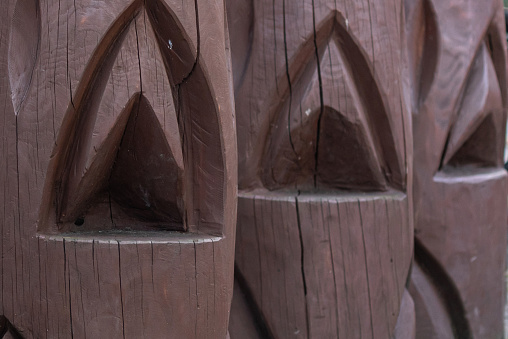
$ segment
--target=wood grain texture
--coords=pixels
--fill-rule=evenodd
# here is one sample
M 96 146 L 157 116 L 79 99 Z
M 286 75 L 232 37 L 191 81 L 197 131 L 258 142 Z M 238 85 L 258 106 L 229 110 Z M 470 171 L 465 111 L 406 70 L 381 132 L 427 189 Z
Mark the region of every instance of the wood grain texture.
M 246 1 L 230 2 L 228 16 L 231 27 L 239 153 L 239 197 L 236 252 L 239 301 L 233 303 L 230 333 L 232 339 L 244 337 L 253 328 L 271 338 L 390 338 L 394 335 L 412 255 L 413 238 L 412 193 L 412 141 L 410 131 L 410 99 L 406 90 L 405 48 L 403 30 L 404 9 L 401 1 L 284 1 Z
M 36 12 L 40 20 L 28 20 L 33 14 L 31 2 L 7 0 L 0 15 L 0 100 L 3 119 L 1 133 L 2 218 L 0 311 L 25 338 L 226 338 L 233 285 L 233 265 L 236 210 L 236 141 L 228 38 L 223 1 L 45 1 Z M 168 212 L 167 204 L 158 210 L 154 205 L 168 200 L 177 207 L 170 215 L 180 211 L 185 232 L 169 232 L 161 220 L 156 220 L 157 227 L 146 227 L 160 211 Z M 18 74 L 30 64 L 33 41 L 17 39 L 17 50 L 13 52 L 11 40 L 19 34 L 20 21 L 27 24 L 27 32 L 40 32 L 40 37 L 35 36 L 37 51 L 30 83 Z M 148 190 L 151 199 L 139 195 L 138 184 L 143 184 L 143 176 L 175 179 L 182 186 L 171 185 L 175 180 L 159 182 Z M 153 206 L 143 212 L 129 213 L 129 208 L 139 207 L 147 201 Z M 15 54 L 20 56 L 20 64 L 12 67 Z M 117 200 L 108 198 L 108 192 L 117 192 Z M 21 104 L 19 98 L 25 87 L 27 92 Z M 115 180 L 122 176 L 128 182 Z M 120 201 L 127 196 L 134 200 Z
M 422 268 L 431 267 L 426 277 L 414 270 L 412 295 L 415 300 L 417 319 L 417 338 L 445 337 L 468 338 L 503 338 L 503 309 L 505 290 L 504 278 L 506 247 L 506 173 L 502 167 L 506 120 L 506 43 L 502 1 L 488 1 L 480 3 L 473 1 L 408 1 L 406 3 L 406 30 L 413 83 L 420 85 L 412 86 L 415 184 L 415 229 L 416 237 L 423 250 L 416 253 L 416 261 Z M 435 291 L 450 290 L 457 293 L 442 295 Z
M 276 339 L 293 336 L 305 338 L 350 337 L 385 337 L 393 334 L 411 258 L 397 255 L 411 247 L 412 241 L 410 234 L 404 230 L 407 220 L 407 200 L 403 194 L 395 193 L 379 196 L 375 194 L 311 195 L 303 194 L 299 196 L 281 193 L 262 194 L 258 192 L 240 195 L 237 241 L 236 262 L 238 270 L 247 282 L 255 301 L 267 322 L 268 327 Z

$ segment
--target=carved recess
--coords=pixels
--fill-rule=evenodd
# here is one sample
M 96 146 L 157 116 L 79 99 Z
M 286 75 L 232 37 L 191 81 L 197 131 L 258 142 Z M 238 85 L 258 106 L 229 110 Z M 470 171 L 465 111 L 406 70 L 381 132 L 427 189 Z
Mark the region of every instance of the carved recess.
M 109 229 L 201 231 L 217 235 L 222 234 L 223 214 L 224 165 L 217 106 L 199 52 L 170 8 L 162 1 L 144 1 L 136 0 L 124 10 L 103 36 L 89 60 L 77 88 L 73 94 L 59 132 L 48 173 L 45 191 L 52 197 L 41 210 L 40 231 L 53 231 L 52 213 L 60 231 L 77 230 L 105 230 Z M 101 112 L 109 107 L 102 99 L 107 86 L 114 85 L 114 67 L 119 67 L 121 61 L 137 59 L 137 67 L 125 69 L 127 84 L 131 75 L 138 83 L 137 92 L 131 93 L 123 109 L 111 116 Z M 143 76 L 149 67 L 164 67 L 157 77 L 167 77 L 167 81 L 155 81 L 167 87 L 153 89 L 153 83 L 143 84 Z M 159 91 L 171 93 L 171 103 L 166 105 L 173 115 L 155 110 L 149 98 L 159 99 Z M 137 34 L 142 26 L 150 40 L 140 41 Z M 156 57 L 154 61 L 145 59 L 146 49 Z
M 505 270 L 506 242 L 506 174 L 502 166 L 506 120 L 506 48 L 503 11 L 498 1 L 487 1 L 481 4 L 473 1 L 462 2 L 425 0 L 406 0 L 406 30 L 412 80 L 414 149 L 415 159 L 415 266 L 410 290 L 415 302 L 416 310 L 417 338 L 487 338 L 502 337 L 503 327 L 504 282 L 502 278 Z

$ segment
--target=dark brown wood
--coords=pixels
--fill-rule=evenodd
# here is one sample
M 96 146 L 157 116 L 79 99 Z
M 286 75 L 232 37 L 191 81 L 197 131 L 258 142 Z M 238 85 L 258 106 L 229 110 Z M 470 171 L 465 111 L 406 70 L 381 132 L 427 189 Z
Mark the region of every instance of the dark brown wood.
M 416 247 L 411 290 L 416 306 L 417 338 L 503 338 L 503 306 L 505 302 L 506 212 L 507 181 L 503 163 L 507 100 L 506 79 L 506 39 L 502 1 L 462 1 L 406 0 L 406 29 L 411 79 L 414 146 L 415 192 L 414 196 Z
M 239 195 L 236 252 L 237 295 L 233 303 L 230 330 L 231 339 L 251 336 L 254 328 L 259 338 L 409 338 L 414 331 L 414 310 L 411 298 L 404 287 L 408 278 L 413 248 L 412 184 L 412 148 L 409 93 L 407 87 L 405 60 L 404 9 L 402 1 L 304 1 L 229 1 L 228 14 L 231 31 L 239 152 Z
M 2 111 L 1 146 L 2 219 L 0 312 L 24 338 L 226 338 L 233 288 L 233 268 L 236 209 L 237 163 L 229 44 L 224 4 L 218 0 L 175 1 L 169 0 L 95 1 L 5 0 L 0 15 L 0 105 Z
M 0 132 L 2 222 L 0 248 L 0 337 L 7 338 L 369 338 L 502 338 L 506 244 L 507 175 L 502 166 L 507 106 L 506 49 L 501 1 L 407 0 L 231 0 L 148 0 L 110 1 L 4 0 L 0 17 L 0 105 L 3 115 Z

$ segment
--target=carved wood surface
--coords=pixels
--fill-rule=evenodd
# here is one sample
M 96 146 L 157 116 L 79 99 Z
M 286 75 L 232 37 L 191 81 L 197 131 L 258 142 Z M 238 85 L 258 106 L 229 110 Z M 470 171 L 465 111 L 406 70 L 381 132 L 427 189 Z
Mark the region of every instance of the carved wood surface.
M 185 0 L 4 0 L 0 17 L 1 184 L 0 336 L 7 338 L 290 338 L 502 338 L 506 241 L 507 174 L 502 168 L 507 106 L 506 49 L 501 1 L 445 0 L 231 0 Z
M 239 194 L 236 257 L 238 299 L 233 302 L 230 332 L 231 338 L 242 338 L 255 330 L 259 338 L 389 338 L 414 333 L 414 321 L 397 325 L 398 318 L 414 319 L 411 297 L 405 290 L 413 250 L 412 181 L 412 144 L 410 130 L 410 102 L 406 86 L 404 62 L 403 3 L 399 1 L 273 1 L 237 1 L 229 3 L 239 150 Z
M 418 1 L 406 0 L 406 27 L 412 86 L 412 103 L 414 142 L 415 193 L 414 197 L 416 245 L 415 258 L 416 266 L 413 271 L 411 292 L 415 301 L 417 328 L 417 338 L 503 338 L 503 310 L 505 290 L 504 279 L 506 248 L 506 173 L 502 166 L 505 133 L 507 100 L 506 81 L 506 41 L 502 1 Z
M 84 0 L 68 1 L 8 0 L 3 3 L 0 19 L 0 87 L 3 120 L 1 132 L 3 207 L 0 311 L 25 338 L 114 338 L 119 337 L 144 338 L 222 338 L 226 337 L 232 291 L 234 231 L 236 216 L 236 143 L 225 9 L 222 1 L 92 1 Z

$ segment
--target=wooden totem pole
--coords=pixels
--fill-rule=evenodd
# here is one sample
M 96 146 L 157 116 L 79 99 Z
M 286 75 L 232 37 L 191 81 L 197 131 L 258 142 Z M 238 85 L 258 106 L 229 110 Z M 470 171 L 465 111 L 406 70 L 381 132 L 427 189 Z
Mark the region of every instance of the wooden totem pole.
M 3 0 L 0 15 L 0 99 L 2 113 L 1 146 L 2 219 L 0 248 L 1 292 L 0 307 L 3 329 L 26 338 L 226 338 L 233 284 L 233 267 L 236 212 L 236 142 L 229 60 L 229 45 L 223 0 L 215 0 L 74 0 Z
M 412 156 L 409 86 L 405 55 L 404 3 L 398 0 L 300 0 L 246 0 L 229 2 L 228 16 L 231 32 L 239 155 L 239 193 L 236 253 L 235 261 L 237 270 L 230 326 L 230 338 L 411 338 L 414 331 L 414 310 L 412 301 L 405 289 L 413 253 Z
M 300 338 L 487 339 L 502 338 L 506 241 L 507 178 L 502 166 L 507 104 L 506 47 L 501 0 L 230 0 L 225 8 L 224 0 L 3 0 L 0 16 L 0 106 L 3 112 L 0 151 L 3 212 L 0 230 L 0 337 L 43 338 Z
M 507 182 L 503 162 L 507 100 L 506 77 L 506 41 L 502 1 L 406 0 L 406 31 L 409 51 L 414 141 L 415 262 L 410 291 L 416 305 L 417 338 L 425 339 L 442 338 L 503 338 L 504 273 L 505 269 L 507 208 Z

